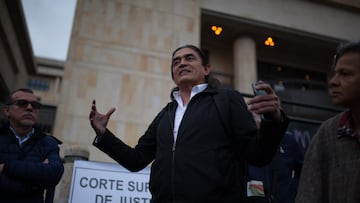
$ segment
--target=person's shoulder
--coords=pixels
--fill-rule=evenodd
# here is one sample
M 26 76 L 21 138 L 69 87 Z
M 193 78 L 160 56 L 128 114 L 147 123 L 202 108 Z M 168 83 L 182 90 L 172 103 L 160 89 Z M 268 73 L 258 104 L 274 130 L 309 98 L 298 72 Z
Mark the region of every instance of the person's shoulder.
M 327 119 L 328 120 L 323 121 L 319 127 L 316 133 L 313 137 L 312 139 L 314 140 L 318 139 L 321 140 L 323 139 L 328 140 L 326 139 L 331 138 L 335 139 L 337 137 L 335 136 L 328 136 L 337 132 L 338 124 L 342 113 L 340 113 L 336 115 Z
M 54 136 L 49 133 L 44 133 L 46 139 L 48 139 L 52 141 L 53 142 L 55 142 L 55 144 L 59 145 L 63 143 L 61 140 Z
M 229 96 L 232 97 L 230 96 L 240 95 L 240 93 L 236 90 L 232 88 L 223 87 L 219 87 L 219 88 L 214 89 L 214 92 L 216 92 L 216 94 Z
M 340 112 L 342 113 L 339 113 L 333 116 L 322 122 L 321 126 L 332 126 L 337 125 L 340 119 L 340 118 L 344 112 Z
M 8 120 L 7 122 L 2 122 L 0 125 L 0 132 L 1 136 L 3 134 L 8 134 L 10 131 L 9 124 Z
M 35 129 L 35 139 L 38 139 L 47 144 L 52 145 L 58 145 L 62 144 L 62 141 L 48 132 L 39 131 L 39 129 Z
M 216 88 L 216 92 L 217 91 L 220 93 L 226 93 L 233 92 L 237 92 L 235 89 L 227 87 L 218 87 L 220 88 Z

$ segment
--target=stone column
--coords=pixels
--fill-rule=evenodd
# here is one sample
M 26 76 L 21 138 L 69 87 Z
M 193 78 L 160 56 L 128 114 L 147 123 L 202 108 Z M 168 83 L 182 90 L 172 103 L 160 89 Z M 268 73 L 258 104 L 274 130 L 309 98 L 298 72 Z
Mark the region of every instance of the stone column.
M 73 146 L 68 148 L 64 151 L 64 173 L 61 180 L 57 186 L 56 187 L 54 201 L 56 203 L 67 203 L 69 198 L 70 189 L 72 178 L 74 161 L 77 160 L 88 160 L 89 158 L 89 153 L 88 149 L 85 149 L 77 146 Z
M 256 50 L 256 43 L 251 37 L 243 36 L 235 40 L 234 45 L 234 88 L 242 93 L 247 93 L 252 94 L 251 83 L 257 81 L 257 73 Z

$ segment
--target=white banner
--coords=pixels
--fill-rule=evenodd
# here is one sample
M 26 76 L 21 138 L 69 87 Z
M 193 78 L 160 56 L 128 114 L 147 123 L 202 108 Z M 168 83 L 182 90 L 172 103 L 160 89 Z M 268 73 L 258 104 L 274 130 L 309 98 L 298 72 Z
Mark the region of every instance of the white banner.
M 150 203 L 151 196 L 148 183 L 149 179 L 150 169 L 146 167 L 144 170 L 134 173 L 129 171 L 118 164 L 76 160 L 74 166 L 71 186 L 69 198 L 69 203 L 114 203 L 112 202 L 121 203 Z

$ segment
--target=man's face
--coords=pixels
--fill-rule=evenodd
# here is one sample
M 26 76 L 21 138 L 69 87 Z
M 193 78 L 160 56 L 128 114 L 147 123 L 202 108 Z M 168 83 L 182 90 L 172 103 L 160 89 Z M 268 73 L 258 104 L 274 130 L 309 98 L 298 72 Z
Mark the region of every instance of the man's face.
M 15 128 L 18 127 L 32 127 L 36 122 L 38 117 L 39 107 L 39 98 L 33 94 L 25 92 L 19 91 L 13 94 L 12 98 L 12 102 L 10 105 L 6 105 L 4 108 L 4 113 L 7 117 L 9 121 L 11 126 Z M 29 104 L 33 102 L 36 102 L 32 104 Z
M 332 98 L 332 103 L 348 108 L 358 108 L 360 100 L 360 53 L 347 53 L 340 58 L 336 64 L 334 74 L 329 81 L 329 93 Z
M 194 86 L 205 82 L 205 78 L 210 72 L 210 68 L 208 65 L 203 67 L 201 58 L 197 52 L 189 48 L 184 48 L 177 51 L 174 55 L 172 61 L 172 69 L 173 79 L 175 83 L 180 87 L 187 86 L 193 87 Z

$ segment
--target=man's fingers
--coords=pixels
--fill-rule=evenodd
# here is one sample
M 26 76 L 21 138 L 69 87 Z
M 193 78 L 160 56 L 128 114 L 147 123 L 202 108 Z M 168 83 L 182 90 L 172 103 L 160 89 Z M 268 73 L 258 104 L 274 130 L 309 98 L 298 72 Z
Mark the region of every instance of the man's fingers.
M 95 98 L 92 102 L 92 107 L 90 108 L 94 111 L 96 111 L 96 101 Z
M 112 107 L 114 108 L 112 108 L 107 112 L 106 117 L 108 117 L 108 118 L 115 112 L 116 108 Z
M 271 87 L 271 86 L 265 83 L 264 83 L 260 85 L 259 84 L 260 89 L 264 90 L 267 94 L 274 94 L 274 91 Z
M 262 98 L 254 98 L 248 101 L 248 109 L 256 113 L 273 112 L 277 111 L 280 107 L 280 103 L 278 97 L 277 97 L 273 95 L 263 95 Z

